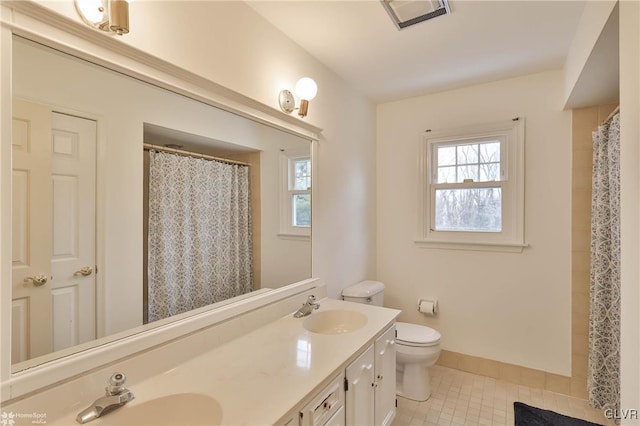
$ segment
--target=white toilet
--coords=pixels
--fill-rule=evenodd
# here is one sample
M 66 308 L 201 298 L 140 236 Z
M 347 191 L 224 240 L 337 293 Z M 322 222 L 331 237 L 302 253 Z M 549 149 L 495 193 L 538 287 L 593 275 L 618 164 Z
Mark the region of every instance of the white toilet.
M 434 365 L 440 355 L 440 332 L 425 326 L 401 322 L 396 322 L 397 335 L 396 340 L 396 395 L 417 401 L 426 401 L 431 395 L 430 379 L 428 367 Z M 342 292 L 343 300 L 353 302 L 370 304 L 383 307 L 383 300 L 384 284 L 377 281 L 364 281 L 346 288 Z

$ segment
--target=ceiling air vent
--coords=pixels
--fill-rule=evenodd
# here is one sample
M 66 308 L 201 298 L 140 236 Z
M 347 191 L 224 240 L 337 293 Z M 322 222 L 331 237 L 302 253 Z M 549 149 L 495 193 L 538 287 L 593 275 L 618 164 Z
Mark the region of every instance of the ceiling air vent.
M 450 10 L 448 5 L 447 0 L 381 0 L 381 2 L 396 25 L 399 30 L 407 27 L 442 15 L 449 14 Z

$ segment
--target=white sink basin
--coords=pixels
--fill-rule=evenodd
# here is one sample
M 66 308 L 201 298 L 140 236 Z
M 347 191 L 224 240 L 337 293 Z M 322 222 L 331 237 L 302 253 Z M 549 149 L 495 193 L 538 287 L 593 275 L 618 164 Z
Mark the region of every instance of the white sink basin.
M 136 399 L 128 404 L 104 415 L 90 424 L 99 425 L 158 425 L 162 426 L 189 425 L 220 425 L 222 421 L 222 409 L 219 403 L 213 398 L 203 394 L 191 393 L 180 393 L 157 398 L 142 402 Z
M 359 312 L 348 310 L 326 310 L 328 311 L 315 312 L 303 321 L 303 327 L 307 330 L 315 333 L 324 334 L 337 334 L 348 333 L 359 329 L 366 325 L 368 320 L 367 316 Z

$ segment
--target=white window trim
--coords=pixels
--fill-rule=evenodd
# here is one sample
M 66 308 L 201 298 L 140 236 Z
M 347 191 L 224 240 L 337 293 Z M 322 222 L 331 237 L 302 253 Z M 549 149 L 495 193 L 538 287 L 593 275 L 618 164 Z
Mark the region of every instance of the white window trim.
M 307 159 L 311 160 L 311 156 L 308 150 L 285 150 L 280 152 L 280 230 L 278 237 L 285 239 L 309 241 L 311 237 L 311 226 L 307 227 L 297 227 L 292 225 L 293 221 L 293 208 L 291 200 L 291 196 L 296 193 L 307 193 L 311 194 L 311 187 L 307 191 L 293 190 L 290 189 L 290 161 L 298 159 Z
M 524 158 L 525 126 L 524 117 L 508 121 L 433 132 L 427 131 L 422 134 L 419 152 L 419 181 L 418 236 L 415 241 L 418 246 L 428 248 L 512 252 L 522 252 L 527 245 L 524 238 L 524 193 L 525 163 Z M 432 146 L 437 143 L 452 142 L 459 142 L 467 139 L 471 141 L 487 137 L 505 138 L 504 146 L 507 170 L 503 170 L 501 174 L 508 178 L 504 181 L 499 183 L 505 195 L 502 209 L 503 229 L 500 233 L 486 232 L 436 231 L 432 228 L 433 187 L 431 183 L 431 164 Z

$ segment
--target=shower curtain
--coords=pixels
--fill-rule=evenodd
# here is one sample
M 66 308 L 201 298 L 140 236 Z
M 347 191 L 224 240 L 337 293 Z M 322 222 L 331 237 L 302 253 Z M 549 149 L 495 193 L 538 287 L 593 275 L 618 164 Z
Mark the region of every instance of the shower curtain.
M 591 298 L 589 328 L 589 358 L 588 385 L 589 401 L 595 408 L 610 409 L 619 409 L 620 399 L 620 164 L 619 136 L 620 132 L 620 115 L 618 112 L 609 123 L 601 125 L 593 134 L 592 214 L 591 219 L 591 281 L 590 288 Z
M 148 321 L 150 322 L 194 309 L 249 292 L 252 288 L 252 238 L 248 167 L 160 152 L 150 151 L 149 199 L 148 274 Z

